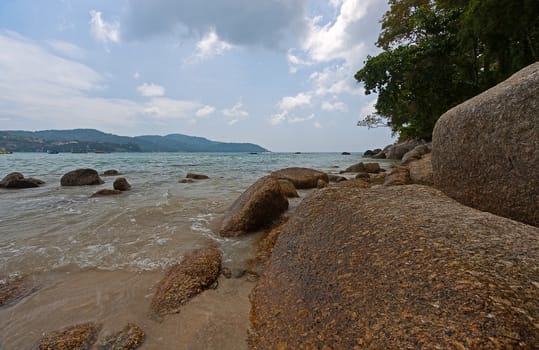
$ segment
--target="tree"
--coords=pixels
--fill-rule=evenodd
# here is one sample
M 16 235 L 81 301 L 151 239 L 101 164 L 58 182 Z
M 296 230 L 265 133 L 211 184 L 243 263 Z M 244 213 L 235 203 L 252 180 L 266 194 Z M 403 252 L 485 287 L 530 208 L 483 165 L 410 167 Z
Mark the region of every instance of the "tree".
M 539 45 L 539 0 L 389 0 L 390 8 L 382 20 L 382 29 L 376 45 L 384 50 L 379 55 L 368 57 L 363 68 L 355 74 L 356 80 L 364 84 L 366 94 L 377 93 L 378 97 L 375 105 L 376 113 L 367 117 L 357 124 L 369 126 L 379 125 L 382 120 L 387 120 L 387 125 L 403 139 L 417 137 L 429 139 L 436 121 L 445 111 L 484 90 L 505 79 L 513 73 L 538 59 Z

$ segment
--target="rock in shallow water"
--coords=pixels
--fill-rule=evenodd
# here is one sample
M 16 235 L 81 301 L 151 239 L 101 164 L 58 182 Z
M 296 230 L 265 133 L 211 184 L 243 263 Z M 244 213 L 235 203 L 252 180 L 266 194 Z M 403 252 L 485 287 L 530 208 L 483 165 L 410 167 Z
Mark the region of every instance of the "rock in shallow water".
M 284 195 L 278 180 L 270 176 L 266 176 L 258 180 L 245 191 L 226 211 L 224 217 L 219 234 L 224 237 L 235 237 L 264 228 L 275 220 L 287 209 L 289 204 L 287 199 Z
M 35 282 L 33 278 L 29 276 L 17 276 L 19 275 L 2 278 L 0 280 L 0 306 L 10 305 L 31 294 L 37 290 L 38 286 Z
M 196 249 L 182 258 L 181 262 L 170 267 L 167 271 L 164 278 L 158 284 L 151 303 L 151 308 L 153 315 L 158 319 L 164 315 L 180 312 L 180 307 L 193 297 L 198 294 L 207 289 L 216 281 L 220 273 L 221 261 L 221 252 L 215 247 Z
M 296 189 L 292 183 L 288 180 L 281 179 L 279 182 L 282 191 L 285 196 L 289 198 L 295 198 L 299 197 L 299 195 Z
M 94 342 L 97 340 L 97 337 L 102 325 L 91 322 L 68 327 L 61 330 L 48 333 L 42 338 L 36 349 L 43 350 L 89 350 Z
M 60 182 L 62 186 L 74 186 L 95 185 L 99 185 L 104 183 L 98 174 L 96 170 L 87 168 L 85 169 L 78 169 L 67 173 L 63 175 Z
M 131 189 L 131 186 L 126 179 L 127 178 L 122 177 L 118 177 L 120 178 L 115 179 L 113 183 L 113 188 L 116 190 L 123 191 L 127 191 Z
M 250 338 L 253 349 L 355 349 L 410 349 L 427 348 L 466 349 L 526 349 L 539 348 L 539 270 L 539 229 L 461 205 L 434 188 L 412 185 L 366 189 L 329 187 L 306 198 L 286 225 L 276 243 L 269 264 L 252 293 L 251 323 L 253 332 Z
M 38 179 L 32 178 L 25 178 L 22 173 L 17 172 L 13 172 L 5 176 L 0 182 L 0 188 L 18 189 L 38 187 L 46 182 Z
M 129 323 L 126 327 L 117 333 L 107 337 L 99 342 L 97 346 L 97 350 L 133 350 L 137 348 L 144 342 L 145 338 L 145 333 L 140 327 L 133 323 Z

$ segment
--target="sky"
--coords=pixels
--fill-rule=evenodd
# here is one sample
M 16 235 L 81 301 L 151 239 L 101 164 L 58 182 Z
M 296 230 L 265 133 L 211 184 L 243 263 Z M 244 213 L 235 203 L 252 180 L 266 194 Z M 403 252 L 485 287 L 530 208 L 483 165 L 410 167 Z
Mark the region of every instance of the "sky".
M 380 50 L 374 45 L 380 30 L 380 20 L 387 8 L 387 0 L 91 0 L 0 0 L 0 130 L 32 130 L 90 128 L 125 136 L 183 134 L 230 142 L 253 142 L 275 152 L 363 151 L 393 143 L 389 128 L 368 129 L 356 126 L 358 120 L 373 112 L 376 95 L 365 95 L 363 87 L 353 77 L 368 55 L 376 55 Z

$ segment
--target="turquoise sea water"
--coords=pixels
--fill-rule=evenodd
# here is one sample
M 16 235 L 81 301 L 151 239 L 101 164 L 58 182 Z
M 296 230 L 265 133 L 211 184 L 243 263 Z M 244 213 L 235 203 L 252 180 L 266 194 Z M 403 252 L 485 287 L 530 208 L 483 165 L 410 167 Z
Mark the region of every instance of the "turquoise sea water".
M 251 154 L 151 153 L 69 154 L 16 153 L 0 156 L 0 178 L 14 171 L 46 181 L 45 185 L 39 188 L 16 190 L 0 189 L 0 274 L 44 272 L 63 267 L 84 268 L 90 267 L 106 270 L 127 269 L 136 271 L 161 269 L 179 259 L 182 254 L 209 239 L 221 240 L 210 229 L 212 223 L 253 181 L 275 170 L 292 166 L 308 167 L 334 173 L 362 159 L 360 153 L 346 156 L 336 153 L 269 153 Z M 87 167 L 95 169 L 100 173 L 108 169 L 118 169 L 132 186 L 132 190 L 119 196 L 89 198 L 98 189 L 111 188 L 114 177 L 103 177 L 105 184 L 98 186 L 60 187 L 60 179 L 63 174 L 74 169 Z M 211 179 L 184 185 L 177 182 L 189 172 L 207 174 Z M 232 240 L 226 244 L 241 250 L 242 242 Z

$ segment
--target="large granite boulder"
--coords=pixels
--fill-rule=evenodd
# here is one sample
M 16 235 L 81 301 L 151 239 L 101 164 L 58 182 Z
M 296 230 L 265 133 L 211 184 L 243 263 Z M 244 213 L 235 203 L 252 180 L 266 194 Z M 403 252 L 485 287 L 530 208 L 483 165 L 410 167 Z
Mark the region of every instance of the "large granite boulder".
M 319 179 L 329 183 L 328 175 L 326 173 L 318 171 L 313 169 L 305 168 L 292 167 L 279 170 L 271 173 L 271 177 L 272 176 L 279 179 L 285 179 L 291 181 L 297 189 L 301 189 L 316 188 Z
M 431 152 L 423 155 L 420 159 L 408 162 L 408 166 L 410 181 L 414 184 L 433 185 L 433 173 L 431 159 Z
M 258 180 L 245 191 L 226 211 L 224 217 L 219 233 L 222 237 L 234 237 L 258 230 L 270 224 L 288 209 L 289 202 L 282 191 L 278 180 L 270 176 L 266 176 Z
M 329 187 L 306 198 L 285 226 L 276 243 L 268 265 L 251 294 L 251 344 L 254 349 L 533 349 L 539 348 L 539 228 L 463 206 L 432 187 L 412 185 L 364 189 Z
M 18 172 L 12 172 L 4 177 L 0 182 L 0 188 L 18 189 L 38 187 L 46 182 L 38 179 L 32 178 L 25 178 L 24 175 Z
M 74 186 L 95 185 L 99 185 L 104 183 L 102 179 L 99 176 L 96 170 L 87 168 L 85 169 L 79 169 L 69 172 L 62 176 L 61 181 L 60 180 L 62 186 Z
M 464 204 L 479 209 L 534 225 L 539 227 L 539 62 L 520 71 L 500 84 L 448 111 L 437 121 L 433 134 L 432 164 L 435 186 L 451 197 Z
M 181 262 L 170 267 L 167 271 L 165 277 L 161 280 L 156 288 L 156 291 L 151 302 L 151 308 L 153 315 L 158 319 L 165 315 L 180 312 L 180 307 L 196 295 L 209 288 L 217 279 L 220 273 L 221 261 L 221 252 L 216 247 L 208 247 L 195 250 L 185 256 Z

